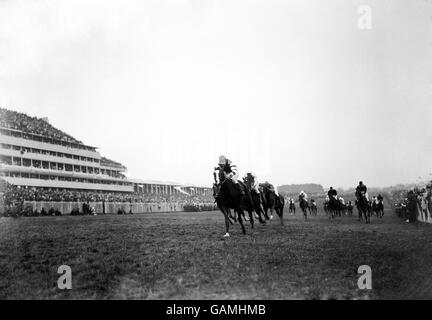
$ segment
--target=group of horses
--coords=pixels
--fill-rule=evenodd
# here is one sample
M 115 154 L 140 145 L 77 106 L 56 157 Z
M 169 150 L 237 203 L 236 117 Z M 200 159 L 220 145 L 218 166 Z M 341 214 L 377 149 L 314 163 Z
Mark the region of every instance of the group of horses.
M 246 181 L 239 180 L 237 185 L 230 179 L 225 179 L 222 183 L 213 185 L 213 192 L 217 206 L 224 215 L 226 231 L 225 237 L 229 235 L 229 228 L 234 222 L 238 221 L 244 234 L 247 232 L 242 221 L 249 220 L 252 230 L 254 227 L 254 217 L 258 219 L 261 224 L 266 224 L 266 221 L 272 220 L 274 211 L 279 216 L 281 225 L 283 225 L 283 212 L 285 204 L 285 200 L 282 195 L 278 195 L 270 184 L 261 184 L 258 192 Z M 370 223 L 371 214 L 375 213 L 377 217 L 382 218 L 384 215 L 384 207 L 382 199 L 376 202 L 367 200 L 365 193 L 361 193 L 355 202 L 358 212 L 358 220 L 362 222 L 363 216 L 367 224 Z M 346 204 L 337 197 L 331 197 L 324 202 L 324 212 L 333 218 L 344 215 L 352 215 L 354 206 L 350 201 Z M 307 220 L 307 216 L 308 210 L 310 215 L 317 215 L 317 206 L 315 201 L 308 202 L 305 198 L 299 198 L 299 205 L 303 213 L 304 219 Z M 289 212 L 295 214 L 296 207 L 293 201 L 289 201 Z M 248 218 L 244 213 L 248 212 Z
M 254 216 L 258 219 L 261 224 L 266 224 L 266 220 L 272 220 L 274 211 L 279 217 L 282 226 L 283 224 L 283 213 L 285 202 L 284 197 L 277 194 L 270 184 L 262 184 L 259 193 L 249 184 L 239 180 L 237 185 L 230 179 L 225 179 L 222 183 L 213 185 L 213 193 L 215 197 L 215 201 L 218 207 L 224 215 L 225 220 L 226 232 L 225 236 L 229 236 L 229 228 L 233 221 L 239 221 L 243 234 L 247 233 L 242 220 L 249 220 L 252 230 L 254 227 Z M 247 219 L 245 215 L 246 211 L 249 214 Z
M 358 211 L 358 220 L 362 221 L 363 217 L 367 224 L 370 223 L 370 218 L 373 213 L 379 218 L 383 218 L 384 214 L 384 205 L 382 199 L 375 201 L 368 200 L 364 192 L 362 192 L 359 196 L 357 200 L 355 200 L 355 205 Z M 324 211 L 328 214 L 333 218 L 344 215 L 352 215 L 354 205 L 353 206 L 350 200 L 347 205 L 339 198 L 335 197 L 331 197 L 324 202 Z
M 300 198 L 299 201 L 299 206 L 302 211 L 304 219 L 307 220 L 308 213 L 309 211 L 309 215 L 313 215 L 316 216 L 318 211 L 316 202 L 315 201 L 311 199 L 309 203 L 305 198 Z M 289 204 L 289 213 L 296 215 L 296 208 L 295 203 L 293 199 L 290 199 Z

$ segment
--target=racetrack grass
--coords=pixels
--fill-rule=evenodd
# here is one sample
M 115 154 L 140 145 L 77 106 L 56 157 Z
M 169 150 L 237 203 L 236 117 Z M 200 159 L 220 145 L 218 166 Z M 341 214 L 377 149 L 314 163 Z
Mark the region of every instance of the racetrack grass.
M 196 299 L 393 299 L 432 298 L 432 225 L 423 224 L 409 225 L 387 210 L 383 221 L 373 217 L 370 225 L 358 222 L 355 217 L 342 217 L 331 220 L 321 213 L 305 222 L 298 213 L 295 217 L 285 212 L 285 226 L 280 226 L 277 216 L 269 225 L 262 226 L 257 223 L 253 231 L 246 221 L 247 234 L 242 236 L 239 225 L 232 226 L 230 239 L 222 239 L 224 224 L 222 213 L 214 212 L 149 214 L 120 216 L 41 217 L 33 218 L 0 218 L 0 299 Z M 373 290 L 361 290 L 357 289 L 358 267 L 365 264 L 372 268 Z M 72 268 L 72 290 L 57 289 L 57 267 L 64 264 Z

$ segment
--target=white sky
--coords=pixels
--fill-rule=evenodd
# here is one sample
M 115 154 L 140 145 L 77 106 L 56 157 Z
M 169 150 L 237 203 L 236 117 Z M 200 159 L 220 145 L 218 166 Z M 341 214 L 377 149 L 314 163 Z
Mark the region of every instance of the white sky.
M 41 117 L 47 116 L 52 124 L 87 144 L 97 146 L 101 154 L 127 165 L 129 177 L 207 184 L 212 183 L 212 171 L 220 154 L 224 154 L 239 166 L 241 173 L 252 170 L 262 179 L 278 184 L 315 182 L 328 186 L 352 187 L 361 179 L 369 186 L 383 186 L 414 181 L 420 177 L 429 177 L 432 170 L 432 108 L 432 0 L 351 1 L 347 0 L 245 1 L 236 0 L 120 1 L 57 1 L 0 1 L 0 106 Z M 359 17 L 357 9 L 362 3 L 372 7 L 372 30 L 360 30 L 356 24 Z

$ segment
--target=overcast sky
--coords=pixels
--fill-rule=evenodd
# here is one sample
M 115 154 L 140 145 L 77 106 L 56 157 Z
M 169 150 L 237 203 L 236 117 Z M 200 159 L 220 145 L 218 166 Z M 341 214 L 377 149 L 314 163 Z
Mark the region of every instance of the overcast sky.
M 325 186 L 352 187 L 361 179 L 369 186 L 384 186 L 415 181 L 430 176 L 432 166 L 432 1 L 424 0 L 353 1 L 345 0 L 252 1 L 248 0 L 106 1 L 5 1 L 0 2 L 0 106 L 40 117 L 47 116 L 52 124 L 87 144 L 99 147 L 101 154 L 127 165 L 129 178 L 165 180 L 211 185 L 212 171 L 222 153 L 238 165 L 241 173 L 252 170 L 261 179 L 280 184 L 317 182 Z M 358 26 L 358 6 L 364 4 L 371 7 L 372 29 L 361 30 Z

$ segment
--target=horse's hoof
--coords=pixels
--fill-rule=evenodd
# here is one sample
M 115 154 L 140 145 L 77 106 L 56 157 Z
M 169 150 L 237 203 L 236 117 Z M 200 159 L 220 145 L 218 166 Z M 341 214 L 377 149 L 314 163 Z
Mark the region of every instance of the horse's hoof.
M 222 237 L 225 238 L 226 238 L 230 236 L 229 233 L 227 233 Z

